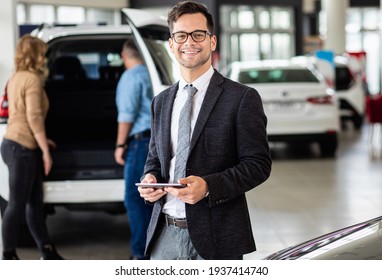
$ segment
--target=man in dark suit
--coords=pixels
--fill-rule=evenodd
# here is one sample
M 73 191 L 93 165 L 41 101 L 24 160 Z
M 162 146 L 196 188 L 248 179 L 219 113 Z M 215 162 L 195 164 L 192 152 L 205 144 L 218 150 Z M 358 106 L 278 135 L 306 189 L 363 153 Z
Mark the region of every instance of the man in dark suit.
M 149 203 L 153 203 L 154 207 L 147 235 L 146 254 L 150 254 L 152 259 L 243 259 L 243 255 L 256 250 L 245 193 L 264 182 L 270 176 L 271 160 L 266 132 L 267 120 L 263 110 L 261 99 L 256 90 L 232 81 L 224 77 L 212 68 L 211 59 L 217 40 L 213 32 L 213 17 L 204 5 L 189 1 L 184 1 L 176 4 L 169 13 L 168 20 L 171 35 L 169 46 L 180 66 L 181 77 L 180 81 L 154 98 L 151 109 L 151 140 L 142 183 L 177 183 L 186 184 L 185 188 L 169 187 L 159 189 L 151 187 L 138 187 L 140 194 Z M 192 98 L 191 129 L 191 137 L 186 158 L 184 177 L 177 178 L 177 158 L 181 157 L 177 148 L 183 140 L 178 135 L 178 127 L 181 131 L 182 108 L 187 102 L 186 85 L 197 89 L 196 94 Z

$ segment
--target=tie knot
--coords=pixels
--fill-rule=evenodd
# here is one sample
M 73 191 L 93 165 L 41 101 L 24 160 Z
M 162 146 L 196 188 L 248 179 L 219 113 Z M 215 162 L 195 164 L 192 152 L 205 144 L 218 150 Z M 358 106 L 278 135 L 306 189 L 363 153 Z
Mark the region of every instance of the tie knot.
M 188 95 L 194 96 L 197 91 L 197 88 L 192 85 L 193 84 L 189 84 L 185 86 L 185 90 L 187 91 Z

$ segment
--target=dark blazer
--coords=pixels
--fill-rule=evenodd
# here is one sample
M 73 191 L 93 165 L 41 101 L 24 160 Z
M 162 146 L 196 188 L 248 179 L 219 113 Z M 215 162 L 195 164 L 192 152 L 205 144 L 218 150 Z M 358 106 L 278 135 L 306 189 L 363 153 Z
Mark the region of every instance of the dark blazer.
M 270 176 L 271 166 L 271 160 L 266 131 L 267 120 L 263 110 L 262 102 L 258 92 L 254 89 L 227 79 L 215 70 L 208 88 L 192 135 L 186 173 L 187 176 L 194 175 L 202 177 L 208 184 L 209 196 L 193 205 L 186 204 L 186 212 L 189 234 L 195 248 L 201 257 L 205 259 L 215 259 L 224 256 L 243 255 L 256 250 L 245 193 L 264 182 Z M 151 136 L 149 152 L 144 172 L 153 174 L 159 182 L 168 182 L 171 154 L 170 133 L 172 108 L 178 88 L 178 83 L 163 91 L 153 99 L 151 110 L 152 117 L 151 128 Z M 150 254 L 153 238 L 164 201 L 164 197 L 155 203 L 151 220 L 147 234 L 146 254 Z

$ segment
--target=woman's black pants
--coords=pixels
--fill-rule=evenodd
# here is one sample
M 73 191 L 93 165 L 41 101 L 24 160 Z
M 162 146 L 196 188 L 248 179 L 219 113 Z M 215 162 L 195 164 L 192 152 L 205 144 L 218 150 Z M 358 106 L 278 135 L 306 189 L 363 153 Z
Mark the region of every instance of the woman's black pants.
M 18 235 L 22 220 L 25 216 L 29 229 L 40 251 L 45 244 L 50 244 L 45 218 L 43 199 L 43 168 L 42 155 L 39 149 L 34 150 L 28 149 L 17 143 L 7 139 L 3 139 L 1 146 L 1 155 L 9 170 L 9 200 L 2 219 L 2 227 L 3 251 L 7 251 L 16 250 Z

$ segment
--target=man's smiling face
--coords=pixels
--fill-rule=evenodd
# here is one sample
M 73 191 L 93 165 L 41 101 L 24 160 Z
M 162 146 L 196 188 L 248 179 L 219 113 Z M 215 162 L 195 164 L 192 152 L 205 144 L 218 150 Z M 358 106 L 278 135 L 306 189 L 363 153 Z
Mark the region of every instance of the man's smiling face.
M 175 57 L 181 66 L 181 70 L 199 70 L 203 72 L 211 66 L 211 54 L 216 48 L 216 36 L 207 34 L 205 40 L 202 42 L 195 42 L 189 35 L 185 43 L 176 43 L 173 38 L 169 38 L 169 46 Z M 207 20 L 200 12 L 195 14 L 187 14 L 183 15 L 173 24 L 172 33 L 181 32 L 191 33 L 196 30 L 202 30 L 210 32 L 213 32 L 207 29 Z

